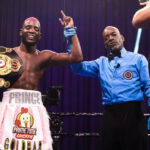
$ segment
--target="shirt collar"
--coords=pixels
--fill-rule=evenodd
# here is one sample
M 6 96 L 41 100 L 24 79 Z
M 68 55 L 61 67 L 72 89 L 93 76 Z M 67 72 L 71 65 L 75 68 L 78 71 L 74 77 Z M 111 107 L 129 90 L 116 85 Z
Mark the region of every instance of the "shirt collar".
M 121 52 L 121 57 L 124 57 L 126 55 L 127 51 L 125 48 L 123 48 L 119 51 Z

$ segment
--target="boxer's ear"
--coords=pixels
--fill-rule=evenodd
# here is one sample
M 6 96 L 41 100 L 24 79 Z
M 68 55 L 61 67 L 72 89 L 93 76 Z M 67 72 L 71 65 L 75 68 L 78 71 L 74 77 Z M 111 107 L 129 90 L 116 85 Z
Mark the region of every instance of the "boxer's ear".
M 22 29 L 21 27 L 19 34 L 21 37 L 22 35 Z

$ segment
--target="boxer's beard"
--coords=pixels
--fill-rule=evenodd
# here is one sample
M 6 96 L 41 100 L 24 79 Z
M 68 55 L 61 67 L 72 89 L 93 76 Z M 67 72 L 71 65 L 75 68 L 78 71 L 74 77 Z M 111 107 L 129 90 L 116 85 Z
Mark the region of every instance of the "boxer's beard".
M 35 46 L 38 42 L 40 40 L 36 40 L 35 42 L 27 42 L 27 40 L 23 37 L 22 36 L 22 41 L 24 45 L 29 46 Z

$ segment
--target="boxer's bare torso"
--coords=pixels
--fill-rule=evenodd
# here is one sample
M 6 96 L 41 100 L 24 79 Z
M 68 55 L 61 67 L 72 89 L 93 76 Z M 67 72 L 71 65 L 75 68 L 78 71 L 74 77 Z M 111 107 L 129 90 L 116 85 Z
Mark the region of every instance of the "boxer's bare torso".
M 52 51 L 48 50 L 40 51 L 36 49 L 36 45 L 39 40 L 41 36 L 40 29 L 40 23 L 35 20 L 30 19 L 32 20 L 25 21 L 21 30 L 20 31 L 20 36 L 22 37 L 22 41 L 20 45 L 20 46 L 14 48 L 15 51 L 18 55 L 22 61 L 22 64 L 23 70 L 20 76 L 16 82 L 10 87 L 13 88 L 19 88 L 33 90 L 39 90 L 40 82 L 43 75 L 47 67 L 57 65 L 65 65 L 82 61 L 82 54 L 79 42 L 76 33 L 75 35 L 71 37 L 71 44 L 72 42 L 71 49 L 71 54 L 65 53 L 56 53 Z M 63 17 L 63 21 L 61 20 L 60 19 L 60 23 L 64 26 L 68 25 L 74 27 L 72 18 L 68 17 L 62 12 Z

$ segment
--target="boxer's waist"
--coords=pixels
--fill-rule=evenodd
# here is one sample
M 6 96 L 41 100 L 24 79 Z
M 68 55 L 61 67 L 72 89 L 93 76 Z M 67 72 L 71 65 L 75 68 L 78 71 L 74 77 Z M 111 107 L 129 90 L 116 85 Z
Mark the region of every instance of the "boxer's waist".
M 31 90 L 17 89 L 9 89 L 9 90 L 3 93 L 3 97 L 2 101 L 3 103 L 14 104 L 32 105 L 33 106 L 40 105 L 44 104 L 42 102 L 41 93 L 38 91 Z

